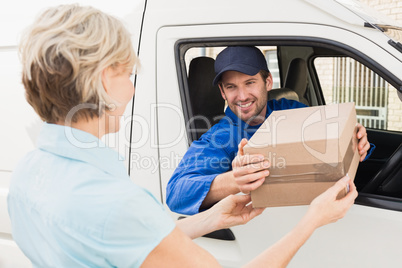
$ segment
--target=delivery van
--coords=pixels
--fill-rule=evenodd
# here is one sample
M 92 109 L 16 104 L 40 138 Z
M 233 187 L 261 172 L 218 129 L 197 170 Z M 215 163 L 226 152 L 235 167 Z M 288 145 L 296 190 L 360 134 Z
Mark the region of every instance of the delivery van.
M 367 128 L 369 141 L 377 147 L 369 159 L 359 164 L 355 179 L 359 194 L 354 205 L 341 221 L 319 228 L 290 262 L 289 267 L 401 267 L 402 257 L 400 246 L 402 236 L 402 25 L 354 0 L 295 0 L 281 1 L 261 0 L 239 1 L 178 1 L 144 0 L 135 2 L 117 1 L 102 6 L 97 2 L 94 6 L 123 19 L 133 35 L 133 43 L 141 61 L 133 82 L 136 89 L 135 96 L 121 119 L 123 127 L 119 133 L 105 136 L 104 141 L 124 157 L 128 173 L 134 182 L 146 188 L 165 205 L 167 183 L 191 143 L 205 132 L 224 115 L 225 104 L 217 88 L 212 85 L 215 56 L 228 45 L 252 45 L 258 47 L 264 54 L 274 79 L 274 88 L 268 94 L 268 98 L 286 98 L 298 100 L 311 107 L 337 103 L 354 102 L 358 121 Z M 34 147 L 36 137 L 42 123 L 24 99 L 24 90 L 20 82 L 20 66 L 18 62 L 16 33 L 3 26 L 13 37 L 0 42 L 1 121 L 0 160 L 0 267 L 32 267 L 30 263 L 13 241 L 6 200 L 12 171 L 19 159 Z M 264 213 L 245 225 L 217 231 L 194 241 L 215 256 L 223 267 L 240 267 L 278 240 L 298 222 L 307 210 L 307 206 L 268 207 Z M 22 26 L 21 20 L 27 25 L 33 21 L 18 15 L 14 18 Z M 170 212 L 173 219 L 188 216 Z M 273 155 L 271 161 L 277 161 Z

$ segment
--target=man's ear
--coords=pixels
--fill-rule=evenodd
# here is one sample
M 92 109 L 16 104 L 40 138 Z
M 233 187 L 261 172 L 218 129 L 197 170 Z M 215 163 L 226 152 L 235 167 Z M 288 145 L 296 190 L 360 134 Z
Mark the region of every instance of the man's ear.
M 226 96 L 222 88 L 221 84 L 218 84 L 218 88 L 219 87 L 222 98 L 226 101 Z
M 266 84 L 267 92 L 271 90 L 273 86 L 273 78 L 271 73 L 269 73 L 268 77 L 266 79 Z

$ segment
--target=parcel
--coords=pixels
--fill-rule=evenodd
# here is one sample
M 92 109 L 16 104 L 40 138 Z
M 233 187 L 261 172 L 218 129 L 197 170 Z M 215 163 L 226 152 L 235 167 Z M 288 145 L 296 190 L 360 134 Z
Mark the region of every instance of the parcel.
M 269 116 L 252 137 L 244 148 L 245 154 L 262 154 L 271 162 L 270 173 L 266 178 L 264 183 L 257 189 L 251 192 L 252 203 L 254 207 L 289 206 L 294 205 L 307 205 L 317 196 L 333 185 L 336 181 L 347 174 L 353 181 L 358 165 L 360 156 L 357 148 L 356 129 L 356 112 L 354 103 L 343 103 L 279 111 L 275 111 Z M 338 197 L 346 195 L 346 188 Z

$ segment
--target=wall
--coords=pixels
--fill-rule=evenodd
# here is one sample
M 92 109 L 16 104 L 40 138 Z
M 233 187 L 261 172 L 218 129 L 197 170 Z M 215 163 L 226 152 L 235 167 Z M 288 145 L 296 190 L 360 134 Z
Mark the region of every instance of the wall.
M 402 0 L 359 0 L 363 3 L 375 9 L 381 13 L 386 15 L 395 20 L 402 26 Z M 402 103 L 398 98 L 396 90 L 389 90 L 388 113 L 388 130 L 397 130 L 402 131 Z

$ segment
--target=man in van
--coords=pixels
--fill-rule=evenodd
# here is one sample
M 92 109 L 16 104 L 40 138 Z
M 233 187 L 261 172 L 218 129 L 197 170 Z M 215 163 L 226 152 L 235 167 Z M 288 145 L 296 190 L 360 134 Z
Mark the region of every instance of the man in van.
M 173 174 L 167 186 L 167 204 L 172 211 L 184 214 L 191 215 L 210 207 L 218 201 L 229 195 L 241 192 L 247 194 L 261 185 L 269 174 L 270 163 L 261 155 L 243 155 L 243 147 L 265 120 L 273 111 L 306 107 L 306 105 L 296 101 L 284 99 L 276 100 L 268 100 L 268 92 L 272 89 L 273 79 L 268 69 L 264 55 L 258 48 L 247 46 L 230 46 L 223 50 L 217 57 L 215 63 L 215 74 L 214 85 L 218 85 L 222 96 L 228 104 L 224 118 L 217 123 L 198 140 L 194 141 Z M 362 161 L 369 157 L 374 147 L 370 148 L 365 127 L 359 124 L 357 135 L 359 140 L 358 147 Z

